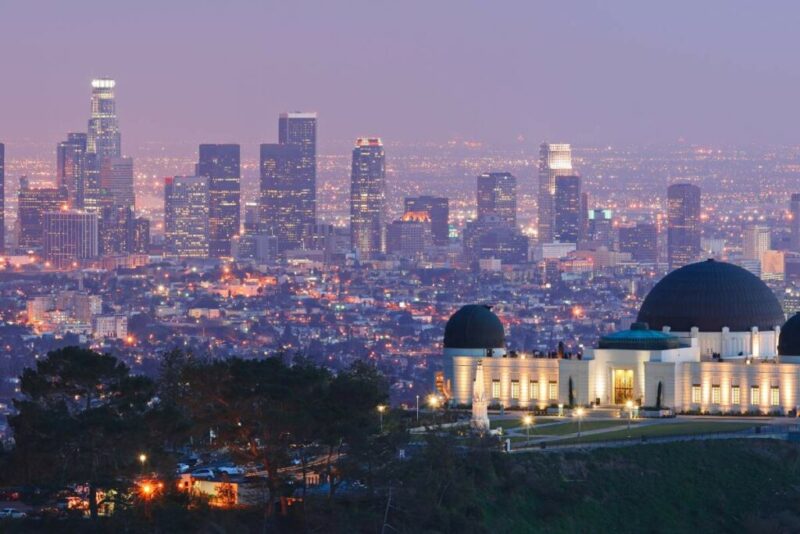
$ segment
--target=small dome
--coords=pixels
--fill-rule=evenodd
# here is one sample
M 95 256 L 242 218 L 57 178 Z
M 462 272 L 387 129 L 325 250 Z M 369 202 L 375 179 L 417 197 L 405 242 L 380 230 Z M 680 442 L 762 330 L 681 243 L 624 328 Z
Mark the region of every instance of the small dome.
M 688 332 L 693 326 L 704 332 L 719 332 L 726 326 L 732 331 L 744 332 L 756 326 L 761 330 L 770 330 L 784 322 L 783 310 L 777 298 L 765 283 L 747 270 L 729 263 L 708 260 L 682 267 L 670 273 L 657 283 L 644 300 L 636 320 L 647 323 L 657 331 L 668 325 L 673 331 Z
M 678 337 L 672 335 L 661 331 L 649 330 L 647 323 L 638 322 L 633 324 L 629 330 L 616 332 L 600 338 L 597 348 L 605 349 L 646 350 L 665 350 L 683 347 Z
M 451 316 L 445 327 L 444 348 L 477 349 L 505 348 L 505 341 L 504 328 L 501 321 L 491 310 L 491 306 L 481 305 L 465 305 Z
M 800 356 L 800 313 L 796 313 L 782 326 L 779 338 L 778 349 L 778 354 L 788 356 Z

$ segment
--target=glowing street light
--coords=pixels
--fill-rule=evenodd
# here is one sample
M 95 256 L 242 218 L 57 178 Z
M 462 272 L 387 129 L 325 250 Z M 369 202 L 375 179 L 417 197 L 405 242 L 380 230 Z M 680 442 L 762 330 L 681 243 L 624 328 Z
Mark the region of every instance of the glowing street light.
M 141 465 L 142 471 L 143 472 L 144 472 L 145 466 L 146 463 L 148 458 L 146 454 L 144 453 L 140 453 L 138 457 L 138 459 Z
M 530 414 L 526 414 L 523 418 L 523 423 L 525 424 L 526 428 L 526 445 L 530 440 L 530 430 L 531 426 L 533 423 L 533 418 Z
M 380 432 L 383 433 L 383 415 L 386 409 L 386 405 L 378 405 L 377 409 L 379 413 L 380 421 Z
M 578 429 L 577 438 L 579 439 L 581 436 L 581 426 L 582 418 L 584 414 L 584 410 L 582 407 L 578 407 L 575 412 L 576 415 L 578 419 Z
M 417 425 L 419 422 L 419 401 L 420 397 L 418 393 L 416 396 L 416 419 Z

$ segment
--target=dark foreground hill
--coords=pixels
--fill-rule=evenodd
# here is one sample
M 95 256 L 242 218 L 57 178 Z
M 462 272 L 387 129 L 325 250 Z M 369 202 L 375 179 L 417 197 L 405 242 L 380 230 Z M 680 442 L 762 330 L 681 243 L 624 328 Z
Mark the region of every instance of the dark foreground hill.
M 581 452 L 555 452 L 509 455 L 478 448 L 466 453 L 450 439 L 435 439 L 410 459 L 375 468 L 374 487 L 379 497 L 341 496 L 330 506 L 324 496 L 310 496 L 304 519 L 299 516 L 265 524 L 260 511 L 216 511 L 164 506 L 150 511 L 150 517 L 122 516 L 92 524 L 87 519 L 57 523 L 5 522 L 0 530 L 13 532 L 381 532 L 386 517 L 386 532 L 500 532 L 504 533 L 553 532 L 739 532 L 800 532 L 800 445 L 770 440 L 722 440 L 643 445 Z M 388 485 L 392 486 L 392 501 L 387 513 Z

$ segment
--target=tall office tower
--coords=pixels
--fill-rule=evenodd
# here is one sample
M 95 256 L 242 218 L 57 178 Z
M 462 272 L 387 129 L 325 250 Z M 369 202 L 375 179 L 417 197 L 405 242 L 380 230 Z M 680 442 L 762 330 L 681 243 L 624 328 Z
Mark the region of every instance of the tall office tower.
M 300 151 L 300 159 L 293 178 L 293 193 L 295 208 L 298 212 L 297 216 L 301 224 L 301 232 L 308 230 L 316 223 L 316 150 L 317 128 L 317 114 L 312 112 L 293 112 L 289 113 L 282 113 L 279 118 L 279 144 L 297 146 Z
M 3 143 L 0 143 L 0 253 L 5 252 L 5 217 L 4 219 L 5 203 L 4 197 L 5 189 L 5 177 L 4 168 L 5 148 Z
M 638 223 L 633 226 L 623 227 L 619 228 L 619 247 L 620 251 L 630 253 L 633 260 L 644 263 L 656 263 L 658 250 L 656 225 L 651 223 Z
M 538 243 L 545 243 L 552 242 L 554 238 L 554 226 L 555 222 L 554 201 L 557 176 L 573 175 L 571 156 L 571 148 L 569 144 L 559 144 L 543 143 L 540 147 L 539 174 L 538 201 Z
M 108 206 L 101 207 L 98 230 L 98 240 L 99 255 L 104 256 L 124 255 L 131 252 L 132 246 L 131 242 L 134 222 L 133 208 L 128 206 L 116 204 Z
M 70 207 L 81 209 L 83 205 L 87 140 L 87 133 L 68 133 L 67 140 L 60 142 L 57 146 L 57 185 L 65 187 L 68 191 Z
M 749 225 L 744 229 L 743 246 L 743 259 L 750 260 L 761 260 L 765 252 L 771 248 L 771 233 L 769 227 L 761 225 Z
M 276 237 L 279 252 L 302 247 L 306 217 L 302 209 L 301 195 L 296 186 L 297 177 L 303 161 L 301 148 L 296 145 L 274 144 L 261 144 L 260 149 L 260 216 L 261 224 L 268 234 Z
M 377 138 L 358 138 L 352 154 L 350 209 L 351 247 L 358 252 L 360 258 L 368 259 L 385 251 L 385 227 L 384 223 L 386 187 L 385 178 L 385 153 L 381 140 Z
M 516 228 L 516 192 L 517 186 L 516 179 L 511 173 L 483 173 L 477 177 L 477 216 L 478 222 L 490 216 L 496 217 L 512 228 Z
M 685 183 L 679 183 L 668 186 L 668 201 L 667 212 L 668 218 L 667 241 L 668 264 L 670 269 L 675 269 L 693 262 L 697 260 L 701 250 L 700 245 L 700 188 L 696 185 Z
M 43 219 L 43 246 L 45 258 L 55 267 L 60 269 L 76 267 L 84 260 L 96 258 L 98 254 L 98 218 L 95 214 L 72 210 L 59 210 L 61 211 L 45 212 Z
M 44 214 L 48 212 L 54 212 L 68 209 L 69 199 L 68 192 L 65 186 L 50 188 L 31 188 L 27 177 L 21 177 L 18 193 L 18 214 L 17 218 L 18 238 L 18 247 L 24 251 L 39 249 L 43 247 Z
M 101 163 L 100 180 L 100 184 L 103 191 L 110 199 L 110 201 L 113 205 L 133 209 L 135 204 L 133 165 L 133 159 L 129 157 L 113 157 L 103 159 Z
M 99 159 L 121 157 L 121 139 L 116 109 L 114 89 L 116 84 L 115 80 L 107 78 L 92 79 L 91 114 L 88 126 L 87 147 L 87 152 L 96 154 Z
M 578 175 L 556 176 L 556 186 L 554 198 L 554 240 L 563 243 L 577 243 L 581 233 L 581 180 Z
M 197 167 L 197 175 L 208 178 L 209 200 L 209 256 L 217 258 L 231 256 L 231 239 L 240 233 L 241 210 L 240 201 L 240 184 L 241 180 L 240 165 L 240 146 L 236 144 L 201 144 L 199 148 L 199 161 Z
M 790 247 L 792 251 L 800 252 L 800 193 L 792 193 L 790 204 L 791 222 L 790 227 L 791 231 L 790 236 Z
M 209 257 L 209 179 L 201 176 L 178 176 L 165 178 L 164 204 L 165 242 L 168 251 L 172 254 L 184 257 Z
M 446 246 L 449 242 L 449 199 L 444 197 L 424 196 L 418 197 L 406 197 L 404 201 L 404 213 L 418 213 L 423 212 L 427 214 L 431 222 L 432 241 L 435 246 Z
M 129 239 L 130 243 L 130 252 L 137 254 L 145 254 L 149 253 L 150 241 L 150 220 L 143 217 L 138 217 L 133 221 L 132 234 Z

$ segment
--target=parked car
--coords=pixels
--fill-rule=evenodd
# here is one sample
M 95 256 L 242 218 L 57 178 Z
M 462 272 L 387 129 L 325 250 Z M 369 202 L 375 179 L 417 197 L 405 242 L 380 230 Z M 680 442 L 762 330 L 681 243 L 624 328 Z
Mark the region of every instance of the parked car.
M 245 472 L 244 468 L 236 466 L 221 466 L 216 468 L 216 470 L 222 473 L 226 474 L 230 476 L 244 475 Z
M 9 519 L 21 519 L 27 517 L 27 513 L 23 512 L 23 511 L 12 508 L 7 508 L 0 510 L 0 518 Z
M 216 475 L 214 469 L 208 468 L 200 468 L 191 472 L 191 476 L 197 478 L 215 478 Z

